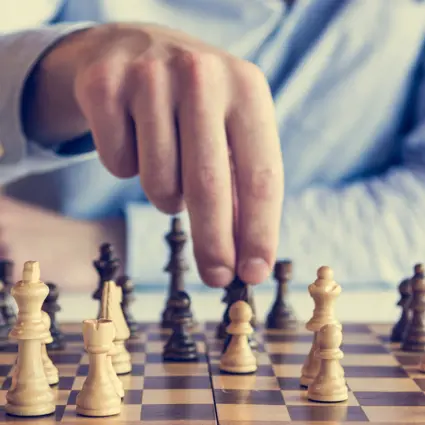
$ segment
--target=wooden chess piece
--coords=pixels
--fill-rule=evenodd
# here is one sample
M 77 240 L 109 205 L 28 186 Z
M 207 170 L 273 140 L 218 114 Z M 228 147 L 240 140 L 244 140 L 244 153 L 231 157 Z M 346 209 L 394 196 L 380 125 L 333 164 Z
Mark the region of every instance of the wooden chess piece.
M 50 385 L 55 385 L 59 383 L 59 375 L 58 370 L 49 357 L 47 350 L 46 345 L 51 343 L 53 340 L 52 336 L 49 330 L 50 328 L 50 319 L 48 314 L 44 311 L 42 311 L 42 320 L 45 326 L 48 331 L 48 335 L 46 339 L 42 343 L 42 348 L 41 346 L 42 354 L 42 360 L 47 380 Z
M 301 386 L 308 387 L 317 375 L 320 365 L 320 360 L 314 355 L 317 348 L 317 339 L 319 330 L 326 324 L 334 324 L 341 326 L 334 313 L 334 306 L 336 299 L 341 294 L 341 287 L 334 281 L 332 269 L 326 266 L 318 268 L 316 281 L 310 285 L 308 289 L 311 297 L 313 298 L 315 305 L 312 318 L 306 323 L 306 328 L 314 333 L 313 341 L 311 349 L 302 368 L 302 375 L 300 381 Z
M 122 381 L 119 378 L 114 368 L 112 360 L 114 356 L 118 355 L 117 351 L 116 346 L 114 342 L 112 342 L 111 349 L 108 353 L 107 355 L 107 359 L 108 371 L 111 381 L 114 386 L 116 392 L 121 399 L 123 399 L 125 394 L 125 393 Z
M 2 259 L 0 262 L 0 280 L 3 284 L 2 290 L 3 294 L 4 301 L 0 308 L 0 314 L 3 318 L 5 323 L 9 326 L 9 330 L 13 326 L 16 320 L 16 306 L 12 296 L 11 297 L 10 291 L 13 284 L 13 268 L 14 264 L 11 260 Z
M 251 309 L 248 303 L 244 301 L 238 301 L 233 303 L 229 311 L 230 323 L 226 330 L 230 337 L 230 340 L 224 353 L 222 354 L 220 362 L 220 371 L 235 374 L 247 374 L 254 373 L 257 369 L 257 360 L 250 347 L 248 337 L 253 331 L 251 324 L 252 314 Z
M 115 351 L 113 356 L 112 354 L 112 362 L 115 372 L 119 375 L 128 374 L 132 369 L 131 357 L 124 343 L 130 338 L 130 332 L 124 317 L 121 307 L 122 293 L 121 288 L 116 285 L 114 281 L 106 281 L 104 284 L 103 293 L 101 303 L 101 318 L 112 320 L 115 327 L 115 339 L 114 337 Z
M 170 274 L 170 279 L 168 299 L 166 303 L 166 306 L 162 314 L 162 319 L 161 324 L 162 328 L 173 328 L 173 324 L 172 320 L 173 312 L 168 302 L 171 299 L 179 292 L 184 291 L 184 273 L 188 271 L 189 267 L 184 256 L 184 248 L 187 241 L 187 235 L 184 231 L 180 217 L 173 217 L 171 221 L 171 227 L 170 232 L 166 234 L 165 238 L 170 250 L 170 259 L 164 270 Z M 188 317 L 188 326 L 192 327 L 196 324 L 193 318 L 193 313 L 189 310 L 190 317 Z
M 287 302 L 288 283 L 292 277 L 292 262 L 289 260 L 277 261 L 274 268 L 274 277 L 277 281 L 277 294 L 276 299 L 268 315 L 266 322 L 266 328 L 271 329 L 291 329 L 296 327 L 297 323 L 295 316 L 292 309 Z
M 121 410 L 121 398 L 117 393 L 109 372 L 107 355 L 111 350 L 115 331 L 114 326 L 111 320 L 101 319 L 97 320 L 85 320 L 83 323 L 83 335 L 85 348 L 89 356 L 89 372 L 81 390 L 78 394 L 76 400 L 76 412 L 80 415 L 91 417 L 104 417 L 118 415 Z
M 308 398 L 313 401 L 324 402 L 341 402 L 348 399 L 348 391 L 342 367 L 340 361 L 344 356 L 340 348 L 342 341 L 342 334 L 341 327 L 335 324 L 330 324 L 322 327 L 319 332 L 318 345 L 315 355 L 319 358 L 320 366 L 318 374 L 308 388 Z
M 411 320 L 407 327 L 404 340 L 401 347 L 403 351 L 425 351 L 425 282 L 423 273 L 419 273 L 414 276 L 411 281 L 412 295 L 410 306 L 413 312 Z
M 166 362 L 187 362 L 198 361 L 198 353 L 196 343 L 191 334 L 191 326 L 190 299 L 186 292 L 183 291 L 179 291 L 170 298 L 167 303 L 172 312 L 173 331 L 170 337 L 164 347 L 163 354 L 163 360 Z
M 248 303 L 253 311 L 253 307 L 254 303 L 253 298 L 252 288 L 244 282 L 237 276 L 231 282 L 225 289 L 225 294 L 223 298 L 222 297 L 222 302 L 226 303 L 226 308 L 221 323 L 217 326 L 216 333 L 216 339 L 226 339 L 228 335 L 226 329 L 230 322 L 229 312 L 232 305 L 234 303 L 237 301 L 242 300 Z M 250 339 L 250 343 L 253 349 L 257 345 L 255 340 L 252 336 Z M 255 324 L 256 320 L 251 319 L 251 325 L 255 330 Z
M 48 293 L 48 288 L 40 279 L 40 273 L 39 262 L 29 261 L 24 264 L 22 280 L 14 285 L 11 292 L 18 306 L 18 314 L 16 322 L 10 333 L 10 338 L 18 341 L 18 352 L 17 361 L 12 378 L 11 386 L 6 395 L 5 411 L 9 414 L 17 416 L 44 416 L 52 413 L 56 410 L 54 394 L 48 383 L 42 362 L 42 343 L 48 336 L 48 330 L 43 322 L 41 306 Z
M 412 278 L 408 278 L 403 280 L 400 284 L 398 288 L 400 295 L 400 299 L 397 304 L 402 310 L 401 315 L 398 321 L 394 326 L 390 337 L 390 341 L 395 343 L 397 342 L 401 342 L 404 340 L 405 334 L 412 317 L 411 305 L 412 297 L 412 293 L 411 282 Z M 420 274 L 424 274 L 424 264 L 419 263 L 414 266 L 414 271 L 413 276 Z
M 98 286 L 92 296 L 93 299 L 100 301 L 102 297 L 103 288 L 105 281 L 115 281 L 116 274 L 121 264 L 120 260 L 116 258 L 112 244 L 108 243 L 105 243 L 100 246 L 100 254 L 99 259 L 93 261 L 93 265 L 95 268 L 99 276 Z M 98 318 L 100 318 L 100 306 L 99 311 Z
M 50 282 L 46 282 L 49 289 L 49 293 L 44 302 L 42 309 L 49 315 L 50 323 L 50 331 L 52 339 L 51 343 L 47 344 L 47 350 L 61 350 L 65 349 L 66 344 L 64 335 L 61 331 L 58 323 L 56 317 L 56 315 L 61 309 L 58 303 L 59 291 L 57 285 Z
M 137 338 L 138 334 L 139 327 L 131 312 L 130 308 L 130 304 L 134 302 L 135 298 L 134 293 L 134 285 L 132 280 L 128 276 L 124 275 L 118 278 L 116 284 L 121 288 L 122 294 L 122 300 L 121 307 L 128 327 L 130 331 L 130 338 Z

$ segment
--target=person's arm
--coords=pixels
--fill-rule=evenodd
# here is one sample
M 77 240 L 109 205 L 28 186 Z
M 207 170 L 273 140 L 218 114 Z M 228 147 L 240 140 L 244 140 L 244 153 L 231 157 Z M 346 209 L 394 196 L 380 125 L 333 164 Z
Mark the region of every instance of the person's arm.
M 68 35 L 73 32 L 79 32 L 93 24 L 87 23 L 61 24 L 19 32 L 0 35 L 0 145 L 0 185 L 33 172 L 49 169 L 57 166 L 61 163 L 73 161 L 68 157 L 59 157 L 50 149 L 43 149 L 40 144 L 34 142 L 31 136 L 35 134 L 30 126 L 26 126 L 24 117 L 27 110 L 26 106 L 32 98 L 32 90 L 31 83 L 38 65 L 47 52 Z M 71 133 L 65 128 L 64 136 L 78 136 L 78 131 Z
M 334 268 L 336 280 L 350 284 L 386 282 L 397 286 L 400 279 L 411 274 L 415 263 L 425 261 L 425 113 L 424 117 L 403 141 L 402 164 L 393 167 L 381 175 L 348 184 L 339 188 L 312 188 L 295 197 L 288 196 L 285 200 L 283 213 L 279 256 L 292 258 L 296 265 L 296 279 L 307 283 L 315 278 L 315 270 L 323 263 Z M 422 90 L 420 101 L 425 104 L 425 91 Z

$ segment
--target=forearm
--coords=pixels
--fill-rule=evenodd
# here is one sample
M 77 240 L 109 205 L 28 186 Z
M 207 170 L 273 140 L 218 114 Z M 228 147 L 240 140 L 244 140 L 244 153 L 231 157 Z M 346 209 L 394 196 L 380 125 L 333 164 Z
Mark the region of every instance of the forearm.
M 331 266 L 335 272 L 335 278 L 339 281 L 351 284 L 387 282 L 396 285 L 399 279 L 409 274 L 415 262 L 424 261 L 425 245 L 425 229 L 422 223 L 425 209 L 425 173 L 419 168 L 415 170 L 403 169 L 395 169 L 386 175 L 348 185 L 340 189 L 322 188 L 309 189 L 297 197 L 288 197 L 285 203 L 279 256 L 292 258 L 296 265 L 296 280 L 304 282 L 314 281 L 316 269 L 323 264 Z

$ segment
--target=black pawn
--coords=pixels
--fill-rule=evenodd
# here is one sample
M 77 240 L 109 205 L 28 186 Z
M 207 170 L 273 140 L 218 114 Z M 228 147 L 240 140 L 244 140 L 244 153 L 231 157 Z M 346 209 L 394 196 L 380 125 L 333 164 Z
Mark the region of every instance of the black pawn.
M 291 260 L 277 261 L 274 268 L 274 277 L 277 282 L 277 293 L 275 301 L 268 315 L 266 322 L 266 328 L 271 329 L 290 329 L 295 327 L 297 323 L 295 316 L 292 309 L 287 302 L 288 284 L 292 277 L 292 264 Z
M 59 326 L 57 322 L 56 315 L 61 309 L 58 303 L 59 291 L 57 285 L 48 281 L 46 284 L 49 288 L 49 292 L 43 304 L 42 309 L 49 315 L 51 323 L 50 328 L 50 332 L 52 336 L 53 341 L 45 346 L 49 350 L 63 350 L 66 345 L 64 336 L 60 330 Z
M 125 320 L 130 331 L 130 338 L 135 338 L 138 334 L 138 324 L 135 320 L 130 310 L 130 305 L 134 302 L 135 298 L 134 293 L 134 285 L 132 281 L 129 277 L 124 275 L 125 276 L 120 276 L 117 280 L 117 285 L 121 287 L 122 291 L 122 301 L 121 306 Z
M 13 285 L 13 262 L 9 260 L 4 259 L 0 261 L 0 281 L 3 285 L 2 291 L 3 293 L 4 302 L 2 301 L 0 309 L 0 314 L 7 325 L 11 327 L 15 324 L 16 318 L 16 312 L 15 303 L 12 296 L 11 297 L 10 291 Z
M 167 305 L 172 311 L 173 330 L 171 335 L 164 347 L 163 356 L 163 360 L 166 362 L 193 362 L 198 361 L 198 354 L 196 344 L 190 332 L 190 326 L 192 318 L 190 311 L 191 302 L 189 297 L 184 291 L 180 291 L 167 301 Z
M 184 247 L 187 241 L 187 236 L 182 227 L 181 219 L 177 217 L 173 217 L 171 221 L 171 230 L 166 234 L 165 238 L 170 250 L 170 258 L 168 263 L 164 270 L 170 274 L 170 278 L 168 300 L 172 299 L 179 292 L 184 291 L 184 274 L 189 268 L 184 255 Z M 166 306 L 162 314 L 162 319 L 161 324 L 162 328 L 172 328 L 173 324 L 172 317 L 172 311 L 167 301 Z M 193 313 L 189 310 L 188 314 L 190 314 L 190 322 L 189 326 L 194 326 Z
M 99 252 L 100 251 L 99 259 L 92 262 L 99 276 L 98 286 L 92 296 L 93 300 L 101 301 L 104 284 L 107 281 L 115 280 L 116 274 L 120 266 L 120 260 L 116 258 L 112 244 L 108 243 L 105 243 L 100 246 Z M 99 311 L 98 316 L 99 318 L 101 308 L 99 305 Z
M 401 347 L 403 351 L 424 351 L 425 347 L 425 282 L 423 273 L 419 273 L 414 276 L 411 281 L 412 294 L 412 298 L 410 303 L 410 307 L 412 311 L 412 317 L 410 322 L 407 327 L 403 342 Z
M 398 288 L 400 296 L 400 298 L 397 304 L 402 310 L 401 315 L 398 321 L 394 326 L 390 337 L 390 341 L 395 343 L 400 342 L 404 339 L 404 336 L 411 317 L 410 304 L 412 296 L 411 279 L 405 279 L 400 283 Z

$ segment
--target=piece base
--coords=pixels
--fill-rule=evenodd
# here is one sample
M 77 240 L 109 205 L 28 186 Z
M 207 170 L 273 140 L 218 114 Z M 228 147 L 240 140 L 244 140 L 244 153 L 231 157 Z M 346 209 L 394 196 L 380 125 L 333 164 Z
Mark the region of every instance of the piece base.
M 87 409 L 82 407 L 76 406 L 76 413 L 79 415 L 87 417 L 102 417 L 115 416 L 120 414 L 121 412 L 121 407 L 122 406 L 112 407 L 108 409 Z
M 346 392 L 340 392 L 342 393 L 325 396 L 327 395 L 312 394 L 308 394 L 307 396 L 310 401 L 326 403 L 337 403 L 346 401 L 348 398 L 348 393 Z
M 37 417 L 50 415 L 54 413 L 56 409 L 55 404 L 49 404 L 38 406 L 40 405 L 34 406 L 26 406 L 12 405 L 8 403 L 5 406 L 5 410 L 7 414 L 14 416 L 31 417 Z
M 247 365 L 242 367 L 238 366 L 234 366 L 222 364 L 220 364 L 220 372 L 226 373 L 229 374 L 239 374 L 243 375 L 248 374 L 252 374 L 256 372 L 258 368 L 256 364 L 254 365 Z

